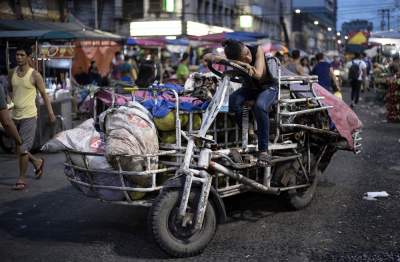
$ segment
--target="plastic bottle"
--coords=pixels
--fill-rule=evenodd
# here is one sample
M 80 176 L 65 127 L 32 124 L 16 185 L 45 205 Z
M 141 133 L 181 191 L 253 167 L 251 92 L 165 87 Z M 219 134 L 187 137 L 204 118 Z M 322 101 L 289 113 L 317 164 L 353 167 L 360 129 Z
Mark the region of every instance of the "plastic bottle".
M 70 90 L 71 86 L 71 81 L 69 77 L 69 75 L 70 74 L 66 73 L 65 82 L 65 88 L 68 90 Z

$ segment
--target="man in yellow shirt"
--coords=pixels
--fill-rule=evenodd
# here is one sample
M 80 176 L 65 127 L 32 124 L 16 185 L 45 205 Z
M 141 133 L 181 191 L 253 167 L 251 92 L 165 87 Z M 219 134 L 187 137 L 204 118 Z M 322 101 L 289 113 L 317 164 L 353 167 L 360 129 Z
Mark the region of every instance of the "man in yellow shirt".
M 17 151 L 19 163 L 19 177 L 13 189 L 18 190 L 23 190 L 26 186 L 26 182 L 25 182 L 28 164 L 29 161 L 33 164 L 35 171 L 35 178 L 41 178 L 43 171 L 44 159 L 34 157 L 29 151 L 33 145 L 36 131 L 37 115 L 36 98 L 38 90 L 42 97 L 48 112 L 50 122 L 53 123 L 56 119 L 50 102 L 45 90 L 45 85 L 41 74 L 29 66 L 29 60 L 31 53 L 31 47 L 17 47 L 16 56 L 17 67 L 9 73 L 10 95 L 14 104 L 13 115 L 13 119 L 18 129 L 19 134 L 22 140 L 22 144 L 17 146 Z

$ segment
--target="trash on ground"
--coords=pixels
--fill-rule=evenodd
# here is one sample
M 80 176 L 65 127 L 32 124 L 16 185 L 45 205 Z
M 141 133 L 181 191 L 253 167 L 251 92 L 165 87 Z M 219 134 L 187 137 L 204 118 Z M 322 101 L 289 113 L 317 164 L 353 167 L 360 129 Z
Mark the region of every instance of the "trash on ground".
M 368 192 L 364 194 L 363 199 L 366 200 L 378 200 L 375 198 L 380 197 L 387 197 L 390 195 L 385 191 L 380 191 L 378 192 Z

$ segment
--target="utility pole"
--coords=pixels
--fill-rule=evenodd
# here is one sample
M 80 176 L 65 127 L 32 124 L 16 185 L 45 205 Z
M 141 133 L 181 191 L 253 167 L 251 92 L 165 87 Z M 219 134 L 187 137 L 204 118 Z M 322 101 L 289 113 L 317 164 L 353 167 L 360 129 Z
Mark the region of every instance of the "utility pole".
M 186 21 L 185 16 L 185 0 L 182 0 L 181 17 L 181 22 L 182 32 L 182 36 L 186 36 L 187 34 L 187 25 L 185 19 Z
M 386 24 L 387 24 L 387 31 L 388 30 L 390 30 L 390 9 L 379 9 L 377 14 L 381 16 L 381 31 L 384 31 L 385 29 Z M 387 23 L 385 22 L 385 18 L 387 21 Z
M 98 13 L 98 0 L 92 0 L 93 5 L 94 9 L 94 25 L 95 29 L 98 29 L 99 28 Z

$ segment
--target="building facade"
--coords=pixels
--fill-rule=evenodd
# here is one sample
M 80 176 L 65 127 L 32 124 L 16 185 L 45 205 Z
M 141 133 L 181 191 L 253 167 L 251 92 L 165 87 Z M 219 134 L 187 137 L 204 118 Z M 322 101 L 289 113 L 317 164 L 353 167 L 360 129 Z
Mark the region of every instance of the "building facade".
M 57 22 L 64 21 L 67 16 L 67 10 L 66 1 L 62 0 L 58 1 L 38 0 L 0 0 L 0 15 L 1 19 L 7 19 L 30 20 L 28 19 L 43 20 Z
M 293 47 L 298 48 L 313 53 L 321 51 L 332 50 L 337 49 L 336 34 L 337 6 L 337 0 L 293 0 L 292 4 L 293 12 L 292 28 L 293 32 Z
M 216 33 L 227 30 L 256 32 L 261 33 L 273 40 L 288 42 L 291 30 L 291 0 L 56 0 L 0 0 L 0 13 L 3 19 L 40 19 L 61 22 L 75 20 L 89 27 L 116 33 L 127 36 L 132 34 L 132 22 L 145 21 L 169 21 L 182 21 L 180 35 L 187 35 L 196 31 L 203 33 Z

